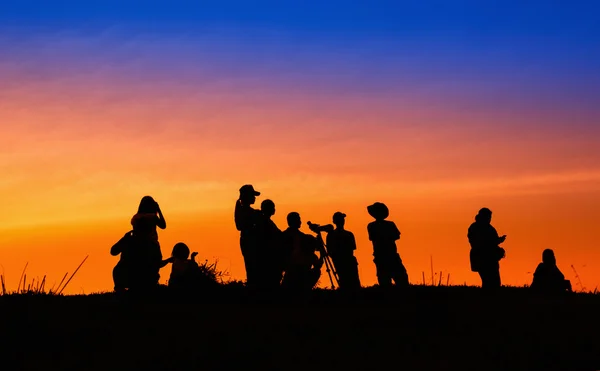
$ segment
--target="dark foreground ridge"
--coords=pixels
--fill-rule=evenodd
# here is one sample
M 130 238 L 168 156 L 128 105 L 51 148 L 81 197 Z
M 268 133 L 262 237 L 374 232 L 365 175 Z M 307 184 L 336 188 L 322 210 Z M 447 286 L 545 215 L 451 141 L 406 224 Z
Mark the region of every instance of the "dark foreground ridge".
M 6 295 L 0 298 L 1 360 L 9 370 L 313 370 L 600 370 L 600 321 L 600 295 L 575 294 L 558 297 L 534 295 L 529 289 L 503 288 L 493 294 L 471 287 L 436 287 L 412 286 L 402 289 L 365 288 L 354 293 L 326 290 L 314 290 L 301 297 L 275 292 L 258 294 L 239 284 L 229 284 L 197 296 L 174 296 L 171 291 L 161 289 L 156 295 L 146 298 L 117 295 L 113 293 L 81 296 Z

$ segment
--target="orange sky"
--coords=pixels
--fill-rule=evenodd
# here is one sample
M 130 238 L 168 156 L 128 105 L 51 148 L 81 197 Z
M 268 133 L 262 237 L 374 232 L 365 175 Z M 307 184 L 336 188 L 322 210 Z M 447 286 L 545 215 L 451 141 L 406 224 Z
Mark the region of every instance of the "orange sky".
M 385 202 L 402 234 L 398 247 L 413 284 L 431 276 L 430 263 L 454 284 L 480 284 L 477 275 L 469 271 L 466 231 L 478 209 L 485 206 L 494 210 L 493 224 L 501 234 L 506 234 L 507 259 L 501 263 L 504 284 L 521 285 L 529 282 L 544 248 L 554 248 L 561 270 L 579 288 L 570 265 L 574 264 L 586 288 L 593 289 L 600 283 L 600 258 L 595 235 L 600 218 L 596 212 L 600 204 L 600 172 L 597 134 L 592 130 L 568 130 L 568 120 L 594 120 L 574 113 L 536 107 L 515 113 L 497 106 L 470 113 L 445 105 L 409 97 L 338 96 L 305 88 L 295 91 L 253 82 L 236 82 L 235 88 L 212 86 L 197 88 L 165 85 L 151 87 L 91 77 L 86 80 L 33 82 L 14 85 L 2 93 L 0 108 L 0 167 L 4 175 L 0 183 L 3 212 L 0 218 L 0 262 L 9 288 L 14 288 L 26 261 L 28 277 L 47 275 L 50 283 L 73 271 L 86 255 L 91 256 L 65 291 L 72 293 L 112 290 L 111 269 L 118 260 L 108 254 L 111 246 L 129 229 L 129 221 L 143 195 L 153 195 L 164 211 L 168 228 L 159 232 L 163 255 L 168 256 L 175 242 L 184 241 L 204 259 L 215 260 L 236 279 L 244 279 L 243 263 L 233 220 L 233 209 L 240 185 L 251 182 L 262 194 L 257 203 L 268 197 L 276 202 L 276 222 L 283 230 L 287 212 L 299 211 L 304 222 L 329 223 L 335 210 L 347 213 L 347 228 L 357 235 L 359 268 L 363 285 L 373 285 L 377 279 L 365 227 L 370 220 L 365 207 L 376 201 Z M 169 267 L 161 271 L 161 283 L 168 279 Z

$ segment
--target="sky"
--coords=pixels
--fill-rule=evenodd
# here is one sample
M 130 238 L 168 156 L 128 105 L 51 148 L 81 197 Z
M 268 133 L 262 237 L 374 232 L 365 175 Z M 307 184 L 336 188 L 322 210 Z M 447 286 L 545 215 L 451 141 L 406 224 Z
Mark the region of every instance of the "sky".
M 363 286 L 377 283 L 366 226 L 371 221 L 365 207 L 377 201 L 386 203 L 402 235 L 397 245 L 412 283 L 439 281 L 479 286 L 479 277 L 469 269 L 467 229 L 480 207 L 489 207 L 494 213 L 492 224 L 507 237 L 501 269 L 503 284 L 528 285 L 544 248 L 554 248 L 560 268 L 576 289 L 592 290 L 600 284 L 600 253 L 596 235 L 600 195 L 600 26 L 596 16 L 600 6 L 591 1 L 422 1 L 317 2 L 233 1 L 206 2 L 112 1 L 6 1 L 0 4 L 0 183 L 0 267 L 9 289 L 15 288 L 26 263 L 28 279 L 46 276 L 49 283 L 57 282 L 89 256 L 64 292 L 75 294 L 112 290 L 111 270 L 119 258 L 109 256 L 110 247 L 131 227 L 130 221 L 143 195 L 152 195 L 162 207 L 168 228 L 158 232 L 163 255 L 168 257 L 175 242 L 185 241 L 201 260 L 215 261 L 233 280 L 246 278 L 232 211 L 241 185 L 251 183 L 262 193 L 255 206 L 268 197 L 276 203 L 275 223 L 284 230 L 286 214 L 292 211 L 300 212 L 307 234 L 306 221 L 327 224 L 336 210 L 347 214 L 347 228 L 357 236 L 359 269 Z M 170 268 L 161 269 L 161 283 L 167 281 Z

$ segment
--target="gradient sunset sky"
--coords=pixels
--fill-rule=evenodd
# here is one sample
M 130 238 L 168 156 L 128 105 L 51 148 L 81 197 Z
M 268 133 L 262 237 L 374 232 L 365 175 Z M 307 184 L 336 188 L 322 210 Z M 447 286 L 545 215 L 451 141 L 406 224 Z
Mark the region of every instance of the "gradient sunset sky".
M 494 211 L 493 224 L 506 238 L 507 258 L 500 263 L 504 284 L 528 284 L 545 248 L 555 249 L 559 267 L 577 290 L 581 288 L 570 265 L 574 266 L 587 290 L 600 286 L 600 248 L 598 240 L 600 180 L 600 6 L 591 1 L 506 1 L 330 1 L 326 2 L 264 1 L 165 2 L 151 1 L 10 1 L 0 4 L 0 200 L 0 264 L 9 288 L 14 289 L 26 262 L 28 278 L 47 275 L 49 284 L 72 272 L 87 254 L 89 258 L 69 286 L 68 293 L 112 290 L 111 272 L 118 259 L 109 255 L 109 249 L 130 227 L 130 220 L 144 194 L 154 196 L 164 211 L 168 229 L 158 231 L 164 257 L 176 242 L 185 241 L 201 260 L 215 261 L 235 279 L 246 278 L 232 214 L 240 186 L 251 182 L 260 193 L 256 207 L 267 197 L 276 203 L 275 223 L 284 230 L 286 213 L 298 210 L 304 222 L 329 223 L 335 210 L 347 213 L 347 228 L 356 234 L 362 285 L 372 285 L 377 281 L 365 225 L 371 221 L 365 207 L 377 201 L 386 203 L 403 236 L 397 244 L 413 284 L 431 277 L 430 258 L 436 272 L 454 284 L 479 285 L 480 279 L 469 269 L 467 229 L 481 206 Z M 169 277 L 170 266 L 161 270 L 161 283 Z

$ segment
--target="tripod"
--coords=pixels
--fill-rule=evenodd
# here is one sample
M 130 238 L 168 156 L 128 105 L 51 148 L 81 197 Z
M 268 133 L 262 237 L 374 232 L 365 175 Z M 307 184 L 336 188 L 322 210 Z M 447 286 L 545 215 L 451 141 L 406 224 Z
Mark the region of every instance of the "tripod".
M 328 274 L 332 289 L 335 289 L 335 284 L 339 287 L 339 277 L 336 271 L 332 261 L 326 249 L 326 244 L 325 244 L 320 231 L 318 231 L 316 237 L 318 245 L 318 249 L 322 259 L 324 260 L 325 265 L 327 274 Z M 334 280 L 336 281 L 334 285 Z

